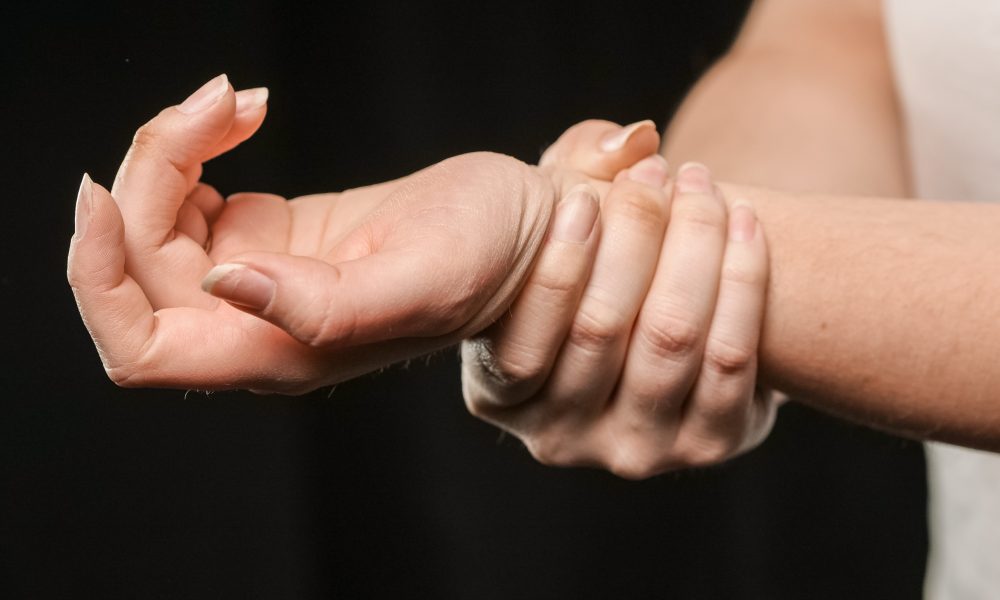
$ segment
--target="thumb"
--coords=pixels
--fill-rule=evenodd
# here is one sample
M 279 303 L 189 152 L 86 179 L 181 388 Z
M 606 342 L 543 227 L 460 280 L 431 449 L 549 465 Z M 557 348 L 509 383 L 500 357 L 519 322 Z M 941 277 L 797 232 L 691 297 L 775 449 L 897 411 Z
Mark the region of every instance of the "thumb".
M 228 302 L 235 307 L 273 323 L 304 344 L 320 347 L 335 346 L 340 347 L 408 337 L 438 337 L 454 332 L 464 325 L 476 309 L 471 290 L 457 290 L 436 276 L 440 263 L 420 254 L 398 250 L 380 252 L 352 260 L 331 264 L 314 258 L 262 252 L 240 254 L 213 268 L 203 279 L 202 288 L 209 293 Z
M 573 126 L 563 133 L 557 141 L 545 151 L 539 162 L 540 167 L 550 166 L 579 171 L 589 177 L 609 181 L 620 171 L 629 167 L 648 155 L 656 153 L 660 140 L 655 123 L 649 120 L 640 121 L 623 127 L 609 121 L 587 120 Z

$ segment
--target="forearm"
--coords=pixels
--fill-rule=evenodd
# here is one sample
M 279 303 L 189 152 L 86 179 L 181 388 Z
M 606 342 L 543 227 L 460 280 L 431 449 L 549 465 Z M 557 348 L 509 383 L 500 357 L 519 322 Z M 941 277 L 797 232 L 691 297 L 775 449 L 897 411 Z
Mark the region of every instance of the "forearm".
M 705 161 L 721 179 L 797 193 L 824 193 L 838 196 L 802 196 L 727 187 L 727 196 L 746 195 L 756 204 L 772 253 L 772 274 L 761 353 L 763 379 L 818 407 L 901 432 L 996 447 L 1000 429 L 1000 406 L 991 405 L 989 395 L 998 382 L 988 363 L 995 343 L 973 344 L 996 317 L 984 303 L 987 269 L 998 210 L 982 206 L 905 203 L 870 199 L 910 197 L 902 130 L 878 1 L 855 0 L 833 3 L 811 0 L 759 0 L 732 50 L 694 88 L 669 127 L 664 152 L 676 164 L 686 160 Z M 992 442 L 985 425 L 992 418 Z
M 907 192 L 905 159 L 896 100 L 878 2 L 848 1 L 833 3 L 811 0 L 758 0 L 732 50 L 701 79 L 678 110 L 667 131 L 663 152 L 674 165 L 692 159 L 708 164 L 719 179 L 792 191 L 903 197 Z
M 723 185 L 728 200 L 744 196 L 754 204 L 767 237 L 772 261 L 767 306 L 760 348 L 761 378 L 765 383 L 835 413 L 904 434 L 1000 451 L 1000 321 L 1000 216 L 1000 205 L 944 202 L 906 202 L 888 199 L 796 195 L 757 188 Z

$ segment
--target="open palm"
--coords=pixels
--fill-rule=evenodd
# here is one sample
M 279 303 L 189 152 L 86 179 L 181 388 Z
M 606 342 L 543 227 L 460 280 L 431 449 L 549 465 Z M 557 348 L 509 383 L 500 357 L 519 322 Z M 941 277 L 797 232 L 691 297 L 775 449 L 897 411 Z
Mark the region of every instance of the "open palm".
M 555 200 L 579 177 L 547 174 L 508 157 L 484 152 L 456 157 L 399 180 L 337 194 L 309 196 L 289 201 L 267 194 L 239 194 L 224 200 L 212 187 L 199 183 L 202 162 L 248 139 L 264 119 L 266 90 L 233 91 L 224 75 L 208 83 L 180 106 L 167 108 L 139 130 L 110 192 L 84 178 L 77 210 L 77 231 L 71 246 L 68 275 L 83 316 L 111 378 L 120 385 L 209 389 L 242 388 L 293 393 L 303 392 L 454 343 L 491 323 L 513 300 L 546 233 Z

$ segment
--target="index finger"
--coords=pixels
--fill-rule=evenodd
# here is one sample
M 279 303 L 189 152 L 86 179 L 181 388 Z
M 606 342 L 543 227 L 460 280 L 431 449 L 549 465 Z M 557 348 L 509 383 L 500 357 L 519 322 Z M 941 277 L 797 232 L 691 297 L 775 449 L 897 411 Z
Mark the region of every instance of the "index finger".
M 192 183 L 188 181 L 193 169 L 195 180 L 200 170 L 200 164 L 230 130 L 235 112 L 235 94 L 225 75 L 220 75 L 205 84 L 180 105 L 166 108 L 138 130 L 115 179 L 111 192 L 127 225 L 125 241 L 130 252 L 156 249 L 166 241 L 176 222 L 177 213 Z

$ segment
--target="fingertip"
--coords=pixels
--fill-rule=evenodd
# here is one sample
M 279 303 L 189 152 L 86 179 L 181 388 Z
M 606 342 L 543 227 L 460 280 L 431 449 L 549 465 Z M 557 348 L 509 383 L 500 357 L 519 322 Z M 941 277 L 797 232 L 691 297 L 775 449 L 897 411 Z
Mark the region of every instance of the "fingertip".
M 234 123 L 235 97 L 226 75 L 222 74 L 207 82 L 179 105 L 165 108 L 155 117 L 137 129 L 130 148 L 120 167 L 114 183 L 115 197 L 129 221 L 129 237 L 147 240 L 162 239 L 173 224 L 175 215 L 184 198 L 197 182 L 205 156 L 223 140 Z
M 269 90 L 265 87 L 258 87 L 256 88 L 246 89 L 235 92 L 235 108 L 237 116 L 246 113 L 252 112 L 258 109 L 265 107 L 269 97 Z
M 265 309 L 271 302 L 274 296 L 277 285 L 273 279 L 247 265 L 238 263 L 226 263 L 214 266 L 202 280 L 201 285 L 203 290 L 214 296 L 241 307 L 257 311 Z
M 704 164 L 696 162 L 685 162 L 678 170 L 675 183 L 677 191 L 682 193 L 709 194 L 713 193 L 713 184 L 710 170 Z
M 82 178 L 78 192 L 75 210 L 75 217 L 74 221 L 75 227 L 73 239 L 78 240 L 84 237 L 89 226 L 92 214 L 92 189 L 93 183 L 88 173 L 85 172 Z
M 640 158 L 656 152 L 659 144 L 659 134 L 655 123 L 650 120 L 642 120 L 623 127 L 611 121 L 592 119 L 575 124 L 564 132 L 560 137 L 541 157 L 539 166 L 557 166 L 580 171 L 588 176 L 609 181 L 617 172 L 633 164 Z
M 669 175 L 669 166 L 665 158 L 658 154 L 654 154 L 641 160 L 627 170 L 627 175 L 630 180 L 657 188 L 662 188 L 666 185 Z
M 729 223 L 729 240 L 737 242 L 749 242 L 754 240 L 757 232 L 757 221 L 756 214 L 752 206 L 747 200 L 741 198 L 734 201 L 730 208 Z
M 124 271 L 125 263 L 125 223 L 121 210 L 109 191 L 98 183 L 92 182 L 92 210 L 91 223 L 88 230 L 88 238 L 93 246 L 101 248 L 102 260 L 107 264 L 117 264 L 114 270 L 118 279 Z
M 585 243 L 592 236 L 600 211 L 597 193 L 590 184 L 583 183 L 573 187 L 567 194 L 557 207 L 552 233 L 553 239 L 573 243 Z
M 543 152 L 538 164 L 542 167 L 553 165 L 575 168 L 574 155 L 584 150 L 592 153 L 601 138 L 613 134 L 622 130 L 622 126 L 615 122 L 597 119 L 588 119 L 572 125 L 561 134 L 556 141 Z
M 266 87 L 260 87 L 235 92 L 235 111 L 231 125 L 226 135 L 213 146 L 204 156 L 202 160 L 209 160 L 234 148 L 254 135 L 261 126 L 267 114 L 269 91 Z
M 215 77 L 204 84 L 189 96 L 180 104 L 176 107 L 178 111 L 184 114 L 190 115 L 205 111 L 213 106 L 223 98 L 232 88 L 229 82 L 227 74 L 223 73 Z
M 73 287 L 91 287 L 116 284 L 120 279 L 124 265 L 124 228 L 121 215 L 116 204 L 108 191 L 85 174 L 79 190 L 75 217 L 76 230 L 72 238 L 67 275 Z
M 120 211 L 110 192 L 102 185 L 88 178 L 90 191 L 90 224 L 88 228 L 88 232 L 98 231 L 88 237 L 92 237 L 107 233 L 108 229 L 119 229 L 123 231 L 124 227 Z
M 605 153 L 610 153 L 617 152 L 628 146 L 630 141 L 638 137 L 645 132 L 656 132 L 656 124 L 652 120 L 646 119 L 628 125 L 619 129 L 610 131 L 604 134 L 599 143 L 600 150 Z

